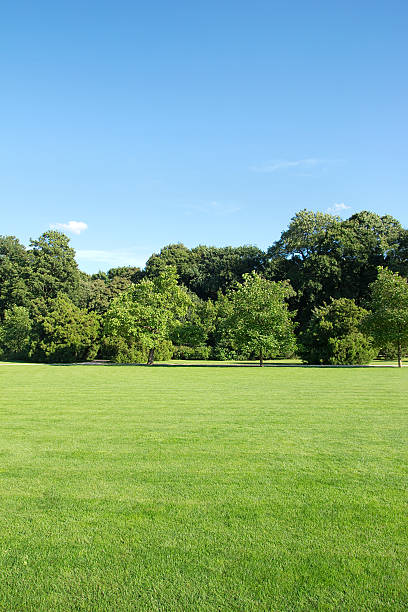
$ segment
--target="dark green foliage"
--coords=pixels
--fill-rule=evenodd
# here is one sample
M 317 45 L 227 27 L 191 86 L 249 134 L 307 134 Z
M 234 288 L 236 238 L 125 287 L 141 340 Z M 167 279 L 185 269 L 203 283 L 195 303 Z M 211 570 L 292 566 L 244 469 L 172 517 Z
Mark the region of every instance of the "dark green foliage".
M 65 294 L 59 294 L 56 298 L 46 303 L 40 300 L 35 306 L 35 324 L 31 358 L 35 361 L 48 362 L 73 362 L 90 360 L 94 358 L 98 351 L 99 323 L 97 315 L 78 308 Z
M 28 309 L 22 306 L 14 306 L 10 309 L 5 311 L 4 320 L 0 328 L 0 350 L 2 359 L 9 360 L 27 360 L 30 354 L 32 323 Z
M 0 319 L 2 319 L 6 310 L 15 306 L 27 306 L 32 296 L 31 283 L 31 277 L 32 273 L 30 256 L 25 247 L 13 236 L 0 236 Z
M 69 239 L 65 235 L 57 231 L 51 230 L 42 234 L 38 240 L 31 240 L 30 244 L 31 266 L 32 273 L 30 281 L 31 285 L 31 292 L 34 298 L 55 299 L 59 293 L 63 293 L 76 303 L 80 281 L 80 276 L 75 258 L 75 251 L 69 245 Z
M 399 272 L 402 278 L 408 274 L 408 232 L 391 216 L 364 211 L 354 214 L 347 220 L 325 213 L 302 210 L 293 217 L 288 228 L 266 253 L 254 246 L 216 247 L 201 245 L 191 249 L 180 243 L 168 245 L 150 257 L 144 270 L 129 265 L 90 275 L 78 270 L 74 251 L 69 245 L 69 238 L 58 231 L 46 231 L 26 248 L 13 236 L 0 236 L 0 323 L 4 320 L 5 312 L 17 306 L 26 308 L 32 325 L 29 342 L 22 351 L 9 351 L 10 356 L 35 354 L 36 359 L 49 359 L 43 344 L 46 340 L 41 327 L 41 322 L 57 295 L 64 295 L 81 310 L 105 318 L 115 303 L 118 310 L 117 325 L 122 326 L 124 315 L 128 329 L 133 329 L 132 337 L 122 329 L 117 337 L 131 344 L 122 350 L 123 358 L 141 356 L 144 349 L 135 347 L 137 327 L 137 342 L 155 353 L 153 343 L 168 339 L 186 353 L 195 348 L 208 347 L 210 354 L 218 359 L 248 359 L 254 357 L 256 350 L 241 338 L 228 310 L 228 300 L 222 299 L 234 287 L 245 285 L 245 274 L 255 273 L 264 279 L 276 282 L 287 281 L 295 291 L 287 296 L 287 307 L 294 317 L 297 336 L 309 328 L 316 308 L 342 298 L 354 300 L 357 306 L 368 307 L 370 296 L 369 286 L 376 280 L 378 267 L 386 266 L 393 272 Z M 340 361 L 360 359 L 358 346 L 363 342 L 338 337 L 332 348 Z M 178 290 L 160 301 L 151 289 L 171 269 L 178 277 Z M 389 338 L 381 337 L 376 326 L 376 342 L 390 355 Z M 124 306 L 128 292 L 133 295 L 133 305 Z M 177 303 L 181 295 L 185 297 L 185 303 L 181 311 Z M 134 325 L 134 317 L 151 322 Z M 96 337 L 93 353 L 97 350 L 100 338 Z M 401 338 L 400 351 L 408 342 Z M 256 327 L 257 323 L 248 319 L 248 325 Z M 174 309 L 178 311 L 175 317 L 169 315 Z M 161 307 L 163 316 L 157 315 Z
M 320 307 L 314 310 L 309 324 L 306 330 L 301 334 L 299 350 L 300 357 L 307 363 L 314 364 L 347 365 L 368 363 L 374 358 L 379 350 L 374 346 L 372 338 L 361 331 L 368 312 L 355 304 L 354 300 L 350 300 L 346 298 L 340 298 Z
M 168 266 L 175 267 L 181 283 L 191 290 L 203 300 L 216 299 L 219 291 L 225 291 L 227 287 L 242 279 L 243 274 L 253 271 L 262 272 L 265 265 L 265 253 L 255 246 L 247 245 L 240 247 L 210 247 L 201 245 L 190 250 L 182 244 L 173 244 L 165 247 L 157 254 L 152 255 L 146 265 L 146 273 L 148 277 L 154 277 Z
M 114 268 L 109 269 L 106 275 L 109 280 L 117 279 L 120 278 L 128 280 L 131 283 L 135 284 L 141 281 L 144 275 L 139 267 L 127 266 L 120 267 Z
M 214 326 L 216 314 L 216 309 L 210 300 L 206 301 L 200 299 L 194 293 L 190 292 L 189 296 L 191 300 L 186 314 L 173 328 L 170 333 L 170 338 L 174 345 L 194 347 L 203 346 L 207 344 L 210 333 L 214 330 Z
M 186 360 L 206 360 L 210 358 L 211 352 L 210 347 L 204 345 L 192 346 L 180 345 L 174 347 L 172 355 L 173 359 Z
M 108 359 L 116 363 L 146 363 L 149 356 L 149 347 L 144 345 L 139 341 L 128 338 L 107 336 L 103 338 L 100 353 L 101 358 Z M 174 349 L 173 344 L 168 340 L 159 340 L 155 347 L 155 361 L 169 361 L 172 357 Z
M 397 351 L 398 361 L 398 365 L 401 366 L 402 354 L 402 347 L 408 345 L 408 283 L 407 279 L 385 268 L 379 267 L 377 280 L 371 284 L 371 303 L 370 301 L 371 312 L 366 319 L 366 325 L 376 339 L 380 346 L 387 343 L 393 343 Z
M 307 326 L 314 308 L 333 299 L 344 297 L 356 300 L 357 305 L 363 305 L 369 294 L 369 285 L 376 278 L 378 266 L 383 264 L 392 255 L 396 265 L 402 265 L 403 252 L 398 250 L 399 241 L 404 237 L 404 231 L 398 221 L 389 215 L 381 216 L 365 211 L 353 215 L 346 221 L 328 214 L 303 210 L 296 214 L 288 228 L 281 237 L 268 251 L 269 259 L 268 276 L 274 280 L 288 279 L 296 292 L 296 297 L 290 301 L 291 308 L 298 310 L 297 319 L 302 330 Z

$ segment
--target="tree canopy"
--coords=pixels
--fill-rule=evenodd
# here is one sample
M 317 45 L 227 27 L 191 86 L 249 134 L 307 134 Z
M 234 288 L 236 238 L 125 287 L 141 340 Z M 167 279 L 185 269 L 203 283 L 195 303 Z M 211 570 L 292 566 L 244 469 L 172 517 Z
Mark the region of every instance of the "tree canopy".
M 400 368 L 402 364 L 402 348 L 408 346 L 408 280 L 404 278 L 388 269 L 380 267 L 378 271 L 378 278 L 370 285 L 371 293 L 371 299 L 370 304 L 371 312 L 367 317 L 367 325 L 373 335 L 376 339 L 379 345 L 391 342 L 397 347 L 398 359 L 398 364 Z
M 58 231 L 48 230 L 25 246 L 14 236 L 0 236 L 0 335 L 3 358 L 51 359 L 56 351 L 46 349 L 46 344 L 54 345 L 57 341 L 45 333 L 44 318 L 52 312 L 56 327 L 70 326 L 70 320 L 101 321 L 89 353 L 112 359 L 161 358 L 177 355 L 222 359 L 247 359 L 259 351 L 261 328 L 270 341 L 262 343 L 263 355 L 276 354 L 268 329 L 270 313 L 262 319 L 263 291 L 286 287 L 284 302 L 297 338 L 303 348 L 312 329 L 322 337 L 324 327 L 330 319 L 333 326 L 330 337 L 343 347 L 341 360 L 361 359 L 356 354 L 357 331 L 344 331 L 331 317 L 356 322 L 364 308 L 368 311 L 376 344 L 383 355 L 392 353 L 391 338 L 401 358 L 406 349 L 404 309 L 401 301 L 408 271 L 408 232 L 393 216 L 361 211 L 344 220 L 335 215 L 302 209 L 291 220 L 279 238 L 265 251 L 252 245 L 218 247 L 203 245 L 190 248 L 181 243 L 167 245 L 149 258 L 144 269 L 129 265 L 89 274 L 79 271 L 68 237 Z M 398 317 L 400 343 L 393 332 Z M 79 352 L 66 350 L 64 355 L 74 359 Z M 252 305 L 250 313 L 244 309 L 244 301 Z M 352 335 L 354 348 L 345 349 Z M 393 306 L 397 294 L 400 300 L 399 308 Z M 324 359 L 341 359 L 327 354 Z

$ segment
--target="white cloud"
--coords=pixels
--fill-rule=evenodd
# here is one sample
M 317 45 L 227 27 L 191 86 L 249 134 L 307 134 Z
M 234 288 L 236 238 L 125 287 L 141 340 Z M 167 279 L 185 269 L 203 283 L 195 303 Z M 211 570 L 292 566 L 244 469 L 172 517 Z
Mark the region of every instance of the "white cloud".
M 292 168 L 305 169 L 311 168 L 322 164 L 326 161 L 316 158 L 305 158 L 307 159 L 295 160 L 274 160 L 267 163 L 259 166 L 255 166 L 251 167 L 252 171 L 260 173 L 271 173 L 283 170 L 292 169 Z
M 62 230 L 79 235 L 80 233 L 88 228 L 88 226 L 85 222 L 81 221 L 70 221 L 67 223 L 55 223 L 50 225 L 50 229 L 55 229 Z
M 351 206 L 349 206 L 344 203 L 336 203 L 332 206 L 328 208 L 327 209 L 327 213 L 334 214 L 339 214 L 347 210 L 351 209 Z

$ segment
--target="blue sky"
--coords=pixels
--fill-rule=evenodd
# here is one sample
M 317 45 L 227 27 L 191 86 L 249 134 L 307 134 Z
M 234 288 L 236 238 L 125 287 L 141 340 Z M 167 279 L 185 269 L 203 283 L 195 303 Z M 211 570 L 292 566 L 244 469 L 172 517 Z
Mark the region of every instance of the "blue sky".
M 338 211 L 343 217 L 362 209 L 393 215 L 408 227 L 408 129 L 407 125 L 408 4 L 405 0 L 255 1 L 156 2 L 98 1 L 25 2 L 17 1 L 2 4 L 0 23 L 0 178 L 1 234 L 13 234 L 26 244 L 52 225 L 67 226 L 81 269 L 91 272 L 119 265 L 142 265 L 151 253 L 170 243 L 226 245 L 255 244 L 265 249 L 277 239 L 295 212 L 303 208 Z

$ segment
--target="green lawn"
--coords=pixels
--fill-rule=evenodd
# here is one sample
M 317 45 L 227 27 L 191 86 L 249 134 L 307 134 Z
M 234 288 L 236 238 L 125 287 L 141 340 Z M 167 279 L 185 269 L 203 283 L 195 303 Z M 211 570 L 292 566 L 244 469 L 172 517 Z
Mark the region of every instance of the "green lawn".
M 113 367 L 18 365 L 0 365 L 0 454 L 0 611 L 127 610 L 180 611 L 399 610 L 408 610 L 408 468 L 408 369 L 380 368 L 367 369 L 182 367 Z

